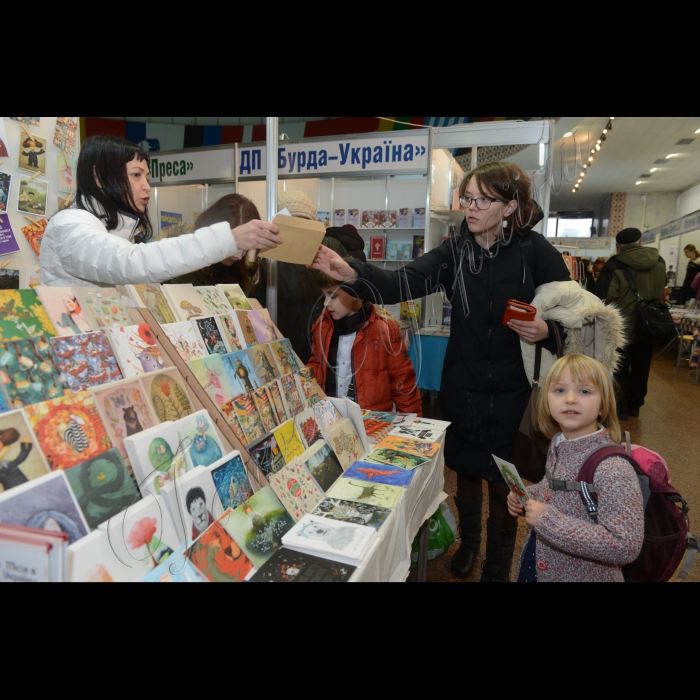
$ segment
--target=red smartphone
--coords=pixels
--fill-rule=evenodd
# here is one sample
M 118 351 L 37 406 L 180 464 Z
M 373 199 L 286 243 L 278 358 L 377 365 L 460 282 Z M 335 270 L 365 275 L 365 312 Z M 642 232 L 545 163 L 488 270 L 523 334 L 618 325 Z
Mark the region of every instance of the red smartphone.
M 537 314 L 536 308 L 528 304 L 514 300 L 510 300 L 507 305 L 503 321 L 503 325 L 507 327 L 509 322 L 515 320 L 529 322 L 534 322 L 536 318 Z

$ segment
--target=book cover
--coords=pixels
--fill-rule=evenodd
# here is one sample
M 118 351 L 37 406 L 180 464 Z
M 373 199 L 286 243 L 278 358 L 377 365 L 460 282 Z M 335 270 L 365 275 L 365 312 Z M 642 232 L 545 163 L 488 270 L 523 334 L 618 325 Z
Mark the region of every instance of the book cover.
M 142 583 L 174 583 L 187 584 L 208 583 L 209 581 L 194 566 L 190 560 L 185 557 L 185 548 L 181 547 L 178 551 L 173 553 L 166 561 L 155 569 L 143 579 Z
M 220 315 L 217 320 L 219 325 L 219 328 L 226 342 L 230 352 L 236 352 L 244 349 L 244 343 L 238 334 L 238 330 L 233 320 L 232 313 Z
M 304 447 L 307 450 L 319 440 L 323 438 L 318 424 L 313 409 L 308 409 L 295 417 L 294 420 L 297 431 L 302 440 Z
M 51 399 L 57 398 L 67 393 L 62 382 L 59 361 L 52 349 L 48 338 L 39 337 L 0 344 L 0 379 L 11 408 L 17 409 Z
M 210 473 L 224 511 L 238 508 L 255 494 L 240 454 L 235 452 L 211 466 Z
M 272 348 L 268 345 L 258 345 L 248 350 L 249 357 L 252 357 L 253 363 L 258 380 L 266 385 L 281 377 L 279 370 L 275 362 Z
M 425 254 L 425 236 L 422 235 L 418 236 L 414 236 L 413 251 L 412 258 L 416 259 L 420 257 Z
M 122 512 L 141 500 L 140 494 L 132 478 L 117 449 L 114 449 L 66 470 L 66 477 L 90 529 L 94 531 L 106 521 Z
M 325 496 L 320 490 L 310 475 L 303 466 L 297 463 L 292 463 L 280 471 L 269 476 L 269 482 L 270 486 L 294 521 L 298 522 L 306 515 L 312 513 Z
M 266 435 L 266 431 L 261 418 L 250 392 L 250 393 L 240 395 L 232 402 L 240 426 L 246 438 L 246 440 L 251 446 Z
M 252 347 L 258 344 L 257 337 L 247 312 L 239 310 L 237 310 L 230 314 L 236 328 L 236 336 L 241 342 L 243 349 Z
M 84 287 L 73 287 L 73 292 L 89 322 L 93 331 L 102 331 L 114 326 L 129 326 L 133 323 L 116 289 L 112 288 L 104 288 L 100 289 Z
M 259 344 L 262 344 L 282 339 L 274 325 L 267 309 L 248 312 L 248 317 L 252 325 Z
M 255 356 L 252 349 L 224 355 L 222 359 L 226 371 L 229 383 L 232 388 L 234 395 L 245 394 L 251 393 L 267 383 L 258 375 L 255 365 Z
M 328 397 L 322 390 L 314 377 L 314 373 L 312 369 L 305 368 L 295 374 L 295 378 L 299 387 L 301 396 L 305 402 L 307 408 L 312 408 L 321 401 Z
M 273 433 L 286 464 L 288 464 L 294 459 L 304 454 L 305 450 L 303 443 L 297 431 L 294 420 L 291 420 L 274 429 Z
M 321 431 L 328 430 L 341 421 L 342 417 L 331 401 L 327 398 L 320 401 L 313 406 L 313 410 L 318 426 Z
M 413 245 L 410 243 L 404 243 L 400 245 L 400 259 L 408 261 L 412 259 L 413 249 Z
M 398 228 L 411 228 L 411 210 L 408 208 L 403 208 L 399 210 L 398 219 Z
M 415 208 L 413 214 L 413 227 L 418 228 L 424 228 L 426 225 L 426 210 L 425 206 L 420 208 Z
M 364 456 L 364 449 L 353 423 L 350 419 L 342 419 L 342 420 L 324 432 L 324 437 L 332 449 L 338 459 L 343 471 L 347 471 L 350 466 L 359 460 Z
M 362 227 L 362 215 L 360 209 L 348 209 L 348 213 L 347 224 L 351 225 L 358 229 Z
M 343 473 L 342 468 L 330 446 L 324 440 L 316 443 L 307 451 L 299 457 L 297 461 L 304 466 L 314 479 L 318 485 L 324 492 L 328 492 L 335 482 L 342 477 Z
M 387 245 L 386 254 L 386 259 L 392 261 L 399 260 L 399 245 L 396 243 L 391 243 Z
M 415 471 L 407 471 L 400 468 L 390 467 L 364 462 L 356 462 L 345 472 L 345 478 L 357 481 L 364 481 L 376 484 L 381 484 L 403 488 L 408 488 L 411 484 L 415 475 Z
M 217 355 L 211 355 L 211 356 L 188 361 L 188 365 L 201 385 L 217 406 L 222 406 L 232 401 L 234 392 L 232 388 L 221 356 Z
M 191 322 L 175 322 L 177 323 L 167 324 L 162 326 L 164 332 L 183 360 L 187 361 L 204 357 L 208 355 L 200 334 L 193 326 Z
M 171 309 L 176 317 L 176 321 L 189 321 L 212 313 L 204 303 L 201 297 L 197 294 L 193 285 L 189 284 L 181 285 L 163 285 L 161 289 Z
M 47 475 L 49 471 L 43 457 L 42 453 L 23 412 L 18 410 L 0 415 L 0 494 L 39 478 Z
M 288 416 L 295 417 L 306 410 L 306 407 L 299 392 L 294 375 L 289 374 L 281 377 L 280 382 L 283 396 L 288 408 L 287 412 Z
M 69 544 L 73 544 L 89 534 L 89 528 L 63 472 L 50 474 L 0 494 L 0 523 L 66 534 L 69 539 Z
M 365 526 L 379 531 L 386 522 L 392 511 L 385 508 L 369 505 L 334 499 L 326 497 L 312 513 L 316 517 Z
M 242 429 L 237 416 L 233 402 L 221 406 L 220 411 L 224 416 L 228 424 L 236 435 L 236 437 L 243 447 L 248 446 L 248 441 Z
M 353 502 L 370 505 L 392 510 L 397 506 L 404 492 L 402 488 L 379 484 L 374 484 L 364 481 L 358 481 L 342 478 L 341 477 L 327 493 L 328 498 Z
M 252 563 L 221 524 L 230 520 L 231 512 L 226 512 L 221 519 L 206 531 L 198 541 L 187 552 L 187 556 L 197 570 L 201 572 L 210 583 L 243 583 L 254 567 Z
M 143 389 L 158 422 L 177 421 L 193 414 L 195 410 L 184 380 L 177 369 L 174 368 L 143 376 L 140 380 Z
M 274 359 L 281 376 L 293 374 L 301 370 L 301 367 L 299 363 L 290 341 L 286 339 L 269 343 L 272 350 Z
M 195 287 L 195 291 L 210 314 L 215 315 L 227 314 L 231 313 L 232 308 L 226 299 L 216 287 Z M 207 315 L 206 313 L 201 315 Z
M 281 392 L 280 387 L 277 381 L 273 381 L 266 386 L 271 399 L 272 404 L 277 414 L 278 426 L 286 422 L 291 418 L 287 413 L 286 407 Z
M 222 518 L 222 523 L 227 531 L 256 568 L 260 568 L 277 551 L 282 548 L 282 539 L 294 526 L 294 522 L 270 487 L 265 487 L 227 517 Z
M 117 386 L 97 388 L 92 392 L 106 428 L 122 459 L 128 459 L 124 439 L 154 427 L 157 423 L 141 386 L 137 380 L 121 383 Z
M 36 286 L 36 292 L 58 336 L 65 337 L 92 332 L 92 327 L 86 314 L 71 288 L 64 288 Z
M 514 465 L 503 460 L 494 455 L 492 455 L 495 462 L 504 479 L 511 491 L 524 507 L 530 499 L 528 492 L 519 474 L 517 469 Z
M 333 225 L 336 227 L 341 227 L 345 226 L 348 222 L 348 213 L 346 209 L 335 209 L 334 214 L 334 221 Z
M 272 432 L 277 426 L 266 388 L 263 387 L 252 392 L 252 397 L 261 419 L 266 433 Z
M 274 554 L 268 561 L 251 579 L 251 583 L 347 583 L 356 571 L 356 567 L 349 566 L 310 555 L 297 552 L 284 548 Z
M 377 449 L 393 450 L 431 459 L 437 455 L 441 448 L 441 444 L 415 440 L 409 437 L 390 435 L 377 445 Z
M 137 284 L 132 286 L 140 299 L 144 307 L 150 310 L 157 322 L 161 325 L 175 323 L 177 320 L 167 301 L 160 285 L 156 284 Z
M 416 469 L 429 463 L 432 459 L 390 449 L 376 449 L 367 457 L 367 461 L 385 465 L 398 467 L 410 471 Z
M 218 288 L 225 296 L 230 305 L 233 310 L 238 310 L 249 311 L 253 309 L 243 291 L 239 285 L 219 285 Z M 230 309 L 223 313 L 231 313 Z
M 331 227 L 331 212 L 327 211 L 317 211 L 317 221 L 323 224 L 325 227 L 327 229 Z
M 383 237 L 371 237 L 370 242 L 371 253 L 370 254 L 370 260 L 382 260 L 386 259 L 386 239 Z
M 249 445 L 247 449 L 252 459 L 267 478 L 283 469 L 285 465 L 285 461 L 276 439 L 273 435 L 266 435 L 261 439 L 254 443 Z
M 25 412 L 42 451 L 51 470 L 64 470 L 111 450 L 113 446 L 98 412 L 94 397 L 88 392 L 82 392 L 25 408 Z
M 397 211 L 393 210 L 389 210 L 380 212 L 381 216 L 380 223 L 380 228 L 391 229 L 397 227 L 398 220 L 398 216 Z
M 123 376 L 104 332 L 91 333 L 81 335 L 77 335 L 66 338 L 54 338 L 49 341 L 55 354 L 58 359 L 61 372 L 61 382 L 62 386 L 72 392 L 84 391 L 94 387 L 100 386 L 121 380 Z
M 134 378 L 152 372 L 164 369 L 165 363 L 154 334 L 149 325 L 145 323 L 137 326 L 119 327 L 111 327 L 106 330 L 106 334 L 124 378 Z
M 401 305 L 401 310 L 400 319 L 401 321 L 412 325 L 419 324 L 421 319 L 421 301 L 416 302 L 403 302 Z
M 362 211 L 362 228 L 369 229 L 373 229 L 379 227 L 380 212 L 376 211 Z
M 10 342 L 39 336 L 56 337 L 56 332 L 47 313 L 38 298 L 36 290 L 0 290 L 0 342 Z
M 219 355 L 225 355 L 228 351 L 216 321 L 216 317 L 202 317 L 204 318 L 193 319 L 191 322 L 193 326 L 201 335 L 207 350 L 210 355 L 218 354 Z
M 0 583 L 50 583 L 63 581 L 57 556 L 58 548 L 66 549 L 66 540 L 61 534 L 47 532 L 43 535 L 33 530 L 7 525 L 0 525 Z

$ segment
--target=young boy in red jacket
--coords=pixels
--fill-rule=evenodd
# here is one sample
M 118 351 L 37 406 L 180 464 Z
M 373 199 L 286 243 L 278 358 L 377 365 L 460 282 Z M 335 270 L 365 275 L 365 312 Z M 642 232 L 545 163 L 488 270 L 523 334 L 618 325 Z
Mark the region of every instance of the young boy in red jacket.
M 319 272 L 319 283 L 326 297 L 325 310 L 312 329 L 312 356 L 308 366 L 314 370 L 317 381 L 328 396 L 353 399 L 364 410 L 422 414 L 422 401 L 415 372 L 398 324 L 392 316 L 368 302 L 361 302 L 349 288 L 338 286 L 338 282 Z

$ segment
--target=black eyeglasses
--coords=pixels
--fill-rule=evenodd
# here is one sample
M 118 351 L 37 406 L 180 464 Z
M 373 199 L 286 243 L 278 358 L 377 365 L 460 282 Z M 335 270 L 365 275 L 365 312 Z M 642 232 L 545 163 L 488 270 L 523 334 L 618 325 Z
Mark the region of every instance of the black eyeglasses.
M 494 202 L 501 203 L 505 203 L 505 200 L 500 199 L 483 197 L 475 199 L 468 197 L 460 197 L 460 205 L 465 209 L 469 209 L 475 202 L 478 210 L 488 210 Z

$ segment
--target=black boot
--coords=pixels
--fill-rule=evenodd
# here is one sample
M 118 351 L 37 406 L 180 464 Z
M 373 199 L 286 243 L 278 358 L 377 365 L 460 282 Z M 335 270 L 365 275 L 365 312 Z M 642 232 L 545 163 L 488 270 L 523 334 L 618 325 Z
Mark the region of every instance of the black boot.
M 458 511 L 461 542 L 460 548 L 454 556 L 451 565 L 452 574 L 460 579 L 468 579 L 473 571 L 481 549 L 482 515 L 483 498 L 476 501 L 467 501 L 456 497 L 455 501 Z
M 483 567 L 482 583 L 511 583 L 511 571 L 518 531 L 517 529 L 505 531 L 494 527 L 489 519 L 487 526 L 488 535 L 487 546 L 487 557 Z

